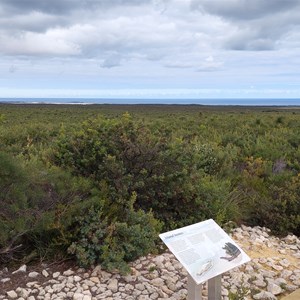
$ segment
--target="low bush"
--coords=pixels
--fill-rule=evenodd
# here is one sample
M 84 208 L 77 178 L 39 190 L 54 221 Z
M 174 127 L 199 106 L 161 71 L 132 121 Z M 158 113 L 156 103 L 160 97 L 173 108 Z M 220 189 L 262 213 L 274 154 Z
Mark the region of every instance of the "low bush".
M 96 191 L 92 189 L 91 183 L 86 179 L 73 177 L 69 173 L 56 168 L 46 169 L 41 167 L 41 164 L 34 162 L 26 163 L 21 160 L 6 154 L 0 152 L 0 255 L 0 260 L 3 262 L 15 259 L 27 257 L 31 258 L 44 257 L 50 253 L 54 254 L 59 250 L 65 250 L 70 243 L 67 228 L 84 207 L 99 201 L 96 195 Z
M 153 216 L 151 212 L 147 213 L 141 210 L 135 211 L 132 205 L 123 210 L 122 215 L 113 219 L 109 219 L 106 214 L 103 213 L 103 209 L 92 207 L 86 215 L 77 218 L 77 224 L 73 235 L 74 241 L 68 249 L 68 252 L 75 255 L 79 264 L 85 267 L 99 263 L 105 268 L 109 270 L 117 269 L 124 273 L 129 272 L 128 262 L 154 251 L 156 248 L 156 242 L 161 228 L 161 224 Z M 132 203 L 131 199 L 128 203 Z

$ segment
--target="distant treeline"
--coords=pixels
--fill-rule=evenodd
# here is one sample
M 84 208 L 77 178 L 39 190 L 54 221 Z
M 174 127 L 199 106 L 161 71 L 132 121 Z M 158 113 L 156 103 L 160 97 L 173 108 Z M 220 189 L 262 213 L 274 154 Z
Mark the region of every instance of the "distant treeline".
M 0 104 L 0 262 L 38 259 L 72 255 L 84 266 L 99 263 L 108 269 L 119 268 L 122 272 L 128 270 L 127 262 L 147 253 L 159 249 L 157 237 L 159 232 L 213 218 L 223 227 L 242 223 L 269 227 L 278 235 L 292 232 L 300 236 L 300 112 L 297 108 L 261 107 L 213 107 L 189 105 L 9 105 Z

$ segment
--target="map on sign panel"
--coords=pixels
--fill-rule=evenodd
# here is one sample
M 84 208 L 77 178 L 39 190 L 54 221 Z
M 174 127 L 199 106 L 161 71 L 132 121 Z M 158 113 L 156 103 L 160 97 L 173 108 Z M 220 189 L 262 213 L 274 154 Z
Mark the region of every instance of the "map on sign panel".
M 248 256 L 225 232 L 214 220 L 210 219 L 205 221 L 171 231 L 163 233 L 159 235 L 162 240 L 170 250 L 181 263 L 197 284 L 200 284 L 251 260 Z

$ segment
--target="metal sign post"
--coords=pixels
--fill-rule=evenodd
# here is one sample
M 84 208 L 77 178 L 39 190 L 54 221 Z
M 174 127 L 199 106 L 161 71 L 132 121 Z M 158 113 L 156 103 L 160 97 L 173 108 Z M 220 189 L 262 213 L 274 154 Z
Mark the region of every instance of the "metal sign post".
M 208 280 L 208 300 L 221 300 L 221 275 L 220 275 Z M 187 292 L 188 290 L 187 300 L 202 300 L 202 284 L 196 284 L 192 277 L 188 274 L 187 283 Z
M 221 275 L 219 275 L 209 280 L 208 281 L 208 300 L 221 300 Z
M 202 300 L 202 284 L 197 285 L 191 276 L 188 273 L 187 282 L 187 292 L 188 290 L 187 300 Z

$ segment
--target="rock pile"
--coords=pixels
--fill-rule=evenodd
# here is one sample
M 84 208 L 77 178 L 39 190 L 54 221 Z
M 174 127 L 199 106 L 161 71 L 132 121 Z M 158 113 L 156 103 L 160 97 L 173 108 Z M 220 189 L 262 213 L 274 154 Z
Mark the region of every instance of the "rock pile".
M 149 255 L 141 258 L 131 264 L 131 275 L 123 276 L 117 273 L 110 273 L 102 270 L 101 265 L 89 270 L 79 268 L 69 269 L 59 272 L 47 267 L 38 272 L 34 271 L 28 272 L 25 265 L 11 273 L 6 270 L 0 271 L 0 299 L 36 300 L 41 299 L 61 299 L 90 300 L 95 299 L 122 300 L 171 299 L 175 300 L 186 299 L 187 293 L 187 273 L 173 255 L 168 252 L 158 256 Z M 229 300 L 230 294 L 235 294 L 244 299 L 278 299 L 300 287 L 300 241 L 295 235 L 289 235 L 283 239 L 269 235 L 269 230 L 265 228 L 243 226 L 233 231 L 232 237 L 245 251 L 251 257 L 252 261 L 223 275 L 222 280 L 222 296 L 224 300 Z M 13 275 L 20 272 L 26 280 L 22 286 L 16 286 L 13 290 L 9 284 Z M 207 286 L 204 285 L 203 290 L 204 300 L 207 295 Z

